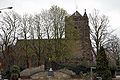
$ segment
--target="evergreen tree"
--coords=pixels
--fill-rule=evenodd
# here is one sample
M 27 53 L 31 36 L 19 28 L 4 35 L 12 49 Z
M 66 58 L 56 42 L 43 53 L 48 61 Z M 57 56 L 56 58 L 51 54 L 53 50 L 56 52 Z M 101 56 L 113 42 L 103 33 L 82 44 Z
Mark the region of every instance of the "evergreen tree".
M 97 76 L 102 77 L 102 80 L 112 80 L 112 78 L 109 66 L 108 67 L 108 62 L 107 57 L 105 53 L 105 49 L 102 47 L 100 47 L 99 53 L 97 55 L 97 60 L 96 58 L 97 63 L 97 67 L 96 65 L 97 71 Z

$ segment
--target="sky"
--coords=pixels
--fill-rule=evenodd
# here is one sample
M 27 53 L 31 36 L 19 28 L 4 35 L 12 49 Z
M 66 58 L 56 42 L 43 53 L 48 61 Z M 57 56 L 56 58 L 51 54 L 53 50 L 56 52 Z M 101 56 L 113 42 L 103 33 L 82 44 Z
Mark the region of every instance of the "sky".
M 63 8 L 70 14 L 72 14 L 77 10 L 83 15 L 85 9 L 87 10 L 87 14 L 92 13 L 93 9 L 97 9 L 100 10 L 101 13 L 106 15 L 107 16 L 108 16 L 110 22 L 109 25 L 111 26 L 110 29 L 115 30 L 114 33 L 115 34 L 119 36 L 120 39 L 120 19 L 119 21 L 120 17 L 120 0 L 0 0 L 0 9 L 10 6 L 14 7 L 13 8 L 13 12 L 14 11 L 22 15 L 26 13 L 31 14 L 39 13 L 42 9 L 48 9 L 53 5 L 57 5 L 62 8 Z M 3 10 L 6 11 L 10 11 L 8 10 Z

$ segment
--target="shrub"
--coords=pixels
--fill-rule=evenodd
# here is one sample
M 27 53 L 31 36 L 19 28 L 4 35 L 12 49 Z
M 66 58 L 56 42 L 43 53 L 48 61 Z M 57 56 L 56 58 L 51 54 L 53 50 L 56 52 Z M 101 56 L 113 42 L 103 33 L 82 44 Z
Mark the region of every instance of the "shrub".
M 14 73 L 19 74 L 20 72 L 20 67 L 16 65 L 13 65 L 10 69 L 10 73 Z
M 11 77 L 10 75 L 10 80 L 18 80 L 18 79 L 20 72 L 20 67 L 16 65 L 13 65 L 10 69 Z

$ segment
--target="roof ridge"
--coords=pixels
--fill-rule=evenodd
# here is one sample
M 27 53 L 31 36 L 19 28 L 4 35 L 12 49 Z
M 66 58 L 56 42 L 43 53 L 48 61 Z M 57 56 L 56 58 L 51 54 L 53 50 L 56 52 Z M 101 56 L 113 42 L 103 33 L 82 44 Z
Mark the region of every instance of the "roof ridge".
M 71 15 L 74 16 L 78 16 L 82 17 L 82 16 L 77 10 L 76 12 Z

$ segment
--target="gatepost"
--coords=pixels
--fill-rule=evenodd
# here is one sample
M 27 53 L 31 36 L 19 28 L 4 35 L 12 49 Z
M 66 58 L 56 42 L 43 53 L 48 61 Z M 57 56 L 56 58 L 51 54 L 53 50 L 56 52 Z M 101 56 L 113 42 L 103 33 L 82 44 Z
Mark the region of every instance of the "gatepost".
M 51 79 L 54 75 L 54 73 L 51 67 L 48 72 L 48 79 L 51 80 L 53 79 Z

